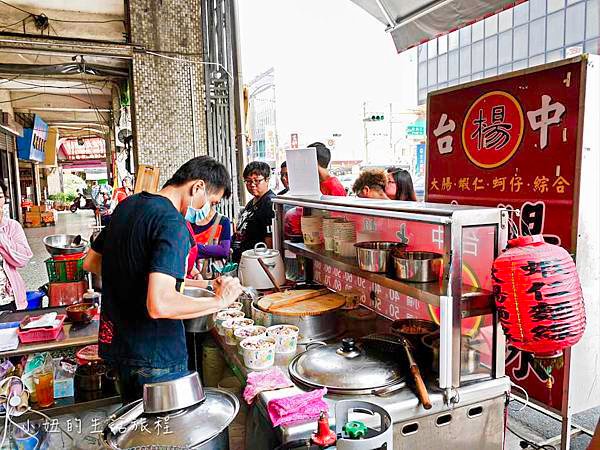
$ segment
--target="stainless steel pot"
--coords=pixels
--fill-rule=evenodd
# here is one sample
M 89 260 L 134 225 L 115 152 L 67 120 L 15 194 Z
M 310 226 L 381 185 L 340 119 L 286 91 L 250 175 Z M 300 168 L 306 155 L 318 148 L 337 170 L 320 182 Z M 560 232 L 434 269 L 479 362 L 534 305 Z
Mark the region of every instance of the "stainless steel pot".
M 432 282 L 439 280 L 443 255 L 436 253 L 428 252 L 396 250 L 392 252 L 396 277 L 401 280 L 412 282 Z
M 243 286 L 251 286 L 257 289 L 272 289 L 274 286 L 259 263 L 259 258 L 266 265 L 276 281 L 280 286 L 285 284 L 285 269 L 283 260 L 278 250 L 268 249 L 265 243 L 259 243 L 251 250 L 244 251 L 241 258 L 238 269 L 238 276 Z
M 235 396 L 227 392 L 215 389 L 202 389 L 196 372 L 176 380 L 153 384 L 149 390 L 145 387 L 143 400 L 136 401 L 117 410 L 103 431 L 101 441 L 104 448 L 114 450 L 137 448 L 215 450 L 229 450 L 228 426 L 236 416 L 239 409 L 239 402 Z M 166 402 L 154 396 L 165 396 L 171 399 Z
M 258 299 L 251 302 L 251 316 L 256 325 L 261 325 L 267 327 L 274 325 L 285 324 L 294 325 L 299 328 L 299 344 L 316 341 L 329 340 L 339 335 L 344 331 L 342 321 L 339 319 L 337 311 L 328 312 L 320 315 L 308 316 L 292 316 L 275 314 L 263 311 L 257 305 Z
M 366 394 L 381 395 L 386 395 L 405 387 L 405 372 L 398 362 L 391 359 L 385 359 L 372 355 L 356 344 L 352 338 L 344 338 L 341 343 L 328 345 L 322 343 L 309 345 L 306 351 L 298 355 L 290 362 L 288 369 L 292 380 L 304 386 L 315 388 L 326 387 L 331 394 L 358 395 Z
M 398 242 L 378 241 L 370 241 L 353 244 L 356 249 L 359 268 L 370 272 L 383 273 L 387 271 L 391 264 L 391 251 L 396 248 L 404 245 Z
M 186 332 L 193 333 L 202 333 L 210 331 L 214 326 L 214 313 L 209 315 L 200 317 L 193 319 L 184 320 L 184 324 Z M 184 295 L 195 298 L 215 298 L 215 293 L 206 289 L 194 287 L 185 287 L 183 293 Z
M 43 242 L 49 254 L 54 256 L 80 253 L 85 251 L 88 245 L 88 241 L 82 238 L 77 246 L 73 243 L 78 235 L 58 234 L 55 235 L 50 235 L 43 238 Z

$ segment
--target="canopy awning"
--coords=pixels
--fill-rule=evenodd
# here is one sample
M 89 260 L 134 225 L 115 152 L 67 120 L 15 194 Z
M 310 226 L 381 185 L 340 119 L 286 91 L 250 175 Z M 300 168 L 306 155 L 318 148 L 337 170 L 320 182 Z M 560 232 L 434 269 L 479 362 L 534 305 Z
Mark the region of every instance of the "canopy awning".
M 419 44 L 462 27 L 490 15 L 523 2 L 523 0 L 387 0 L 351 0 L 385 25 L 393 38 L 397 51 L 400 52 Z
M 66 138 L 59 141 L 59 160 L 64 161 L 94 160 L 105 159 L 106 157 L 106 149 L 105 140 L 100 138 L 86 138 L 81 141 L 81 140 L 70 138 Z

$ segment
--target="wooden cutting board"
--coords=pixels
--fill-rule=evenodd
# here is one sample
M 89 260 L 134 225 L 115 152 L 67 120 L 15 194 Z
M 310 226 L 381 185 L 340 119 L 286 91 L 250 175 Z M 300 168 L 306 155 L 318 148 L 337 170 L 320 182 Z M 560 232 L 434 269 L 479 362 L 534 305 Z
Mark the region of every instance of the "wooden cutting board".
M 315 290 L 299 290 L 295 291 L 290 291 L 271 294 L 264 297 L 258 301 L 259 308 L 277 315 L 296 316 L 303 316 L 318 315 L 338 309 L 345 305 L 346 301 L 343 296 L 333 293 L 318 295 L 319 292 Z M 298 301 L 282 302 L 280 307 L 277 303 L 291 296 L 299 298 Z M 317 294 L 317 296 L 311 296 L 311 294 Z

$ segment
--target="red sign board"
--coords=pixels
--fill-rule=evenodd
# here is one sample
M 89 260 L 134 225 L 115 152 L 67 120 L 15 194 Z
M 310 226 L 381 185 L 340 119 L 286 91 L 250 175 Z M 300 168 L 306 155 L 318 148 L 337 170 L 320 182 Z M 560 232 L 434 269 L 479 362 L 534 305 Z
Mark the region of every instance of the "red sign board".
M 454 200 L 464 204 L 491 206 L 503 205 L 521 211 L 521 229 L 532 234 L 543 233 L 550 242 L 557 243 L 574 252 L 577 213 L 574 207 L 578 182 L 578 166 L 580 159 L 579 131 L 582 120 L 580 106 L 585 61 L 579 58 L 567 62 L 446 90 L 430 94 L 428 101 L 428 143 L 427 201 L 446 203 Z
M 579 58 L 432 93 L 428 97 L 428 134 L 427 201 L 443 203 L 456 202 L 463 204 L 487 206 L 502 206 L 521 213 L 511 215 L 520 233 L 543 234 L 548 242 L 559 244 L 572 253 L 576 249 L 577 212 L 583 114 L 582 101 L 585 88 L 586 58 Z M 561 408 L 563 370 L 553 370 L 554 384 L 550 391 L 547 374 L 537 367 L 532 357 L 509 347 L 507 355 L 507 373 L 533 397 L 557 409 Z M 480 278 L 491 268 L 486 266 L 473 268 Z

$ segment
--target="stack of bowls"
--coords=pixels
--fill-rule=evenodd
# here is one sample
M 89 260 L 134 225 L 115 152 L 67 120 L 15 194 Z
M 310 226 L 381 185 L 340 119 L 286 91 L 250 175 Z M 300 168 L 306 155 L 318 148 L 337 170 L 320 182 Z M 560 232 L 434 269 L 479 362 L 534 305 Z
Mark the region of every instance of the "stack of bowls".
M 335 227 L 337 223 L 344 222 L 341 219 L 333 217 L 324 217 L 323 220 L 323 229 L 324 247 L 326 251 L 335 251 Z
M 310 246 L 318 246 L 322 245 L 323 241 L 323 216 L 302 216 L 301 219 L 301 228 L 305 245 Z
M 356 242 L 356 230 L 354 222 L 344 222 L 336 223 L 335 228 L 334 235 L 335 253 L 344 257 L 354 257 L 356 253 L 355 252 L 354 245 Z

